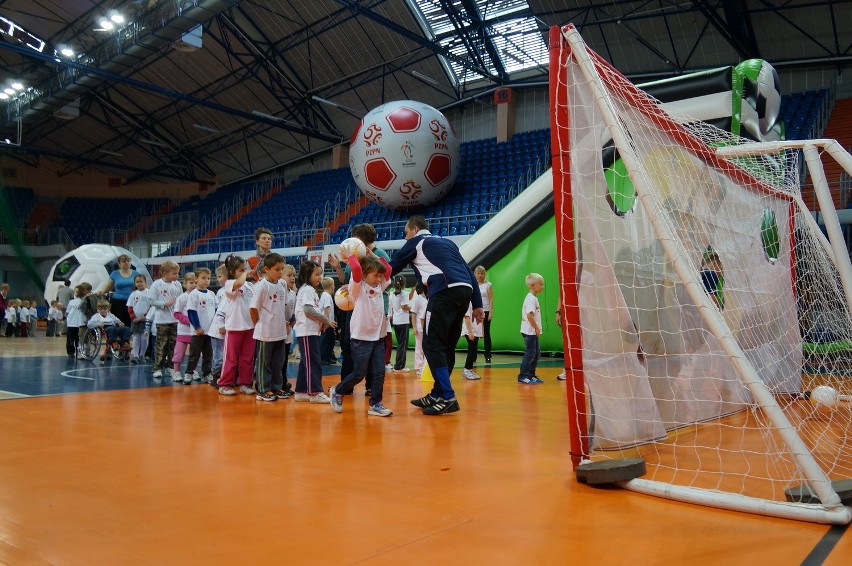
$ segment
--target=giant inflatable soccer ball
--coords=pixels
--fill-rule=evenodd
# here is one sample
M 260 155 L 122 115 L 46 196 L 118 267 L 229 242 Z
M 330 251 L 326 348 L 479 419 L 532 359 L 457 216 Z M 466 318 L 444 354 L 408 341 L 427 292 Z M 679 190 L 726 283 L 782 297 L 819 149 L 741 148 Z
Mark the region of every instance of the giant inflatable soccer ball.
M 459 138 L 445 116 L 435 108 L 417 101 L 403 100 L 386 103 L 369 112 L 354 131 L 350 144 L 350 167 L 357 186 L 372 201 L 387 208 L 408 210 L 433 204 L 449 192 L 457 176 L 459 165 Z
M 145 275 L 149 285 L 152 281 L 150 274 L 144 262 L 132 253 L 122 247 L 100 244 L 88 244 L 79 247 L 60 258 L 53 266 L 48 275 L 45 287 L 44 297 L 48 302 L 56 299 L 59 287 L 63 286 L 66 280 L 70 281 L 72 289 L 82 282 L 90 283 L 95 291 L 104 285 L 109 278 L 110 273 L 119 268 L 118 257 L 123 254 L 130 256 L 133 269 L 139 273 Z

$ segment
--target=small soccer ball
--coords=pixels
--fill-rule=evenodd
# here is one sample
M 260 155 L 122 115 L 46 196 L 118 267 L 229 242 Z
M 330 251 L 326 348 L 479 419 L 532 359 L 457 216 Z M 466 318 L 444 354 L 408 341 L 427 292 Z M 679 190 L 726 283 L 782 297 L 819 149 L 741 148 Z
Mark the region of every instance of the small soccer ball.
M 354 302 L 349 294 L 348 285 L 343 285 L 335 292 L 334 299 L 336 306 L 344 311 L 352 311 L 354 307 Z
M 838 402 L 838 393 L 833 387 L 821 385 L 816 387 L 811 391 L 810 398 L 811 403 L 823 409 L 831 409 L 835 408 Z
M 339 248 L 340 256 L 345 259 L 354 254 L 360 259 L 366 256 L 366 246 L 359 238 L 351 237 L 342 241 Z

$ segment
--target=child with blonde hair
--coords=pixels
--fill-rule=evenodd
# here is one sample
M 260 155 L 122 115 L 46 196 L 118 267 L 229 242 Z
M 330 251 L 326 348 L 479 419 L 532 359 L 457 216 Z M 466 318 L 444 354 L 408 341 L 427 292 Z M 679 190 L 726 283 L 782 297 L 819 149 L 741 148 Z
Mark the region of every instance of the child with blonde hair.
M 174 315 L 174 306 L 177 299 L 183 291 L 180 283 L 177 281 L 180 269 L 177 263 L 167 259 L 160 267 L 160 278 L 154 282 L 148 291 L 149 301 L 151 308 L 147 317 L 150 323 L 156 326 L 155 352 L 152 367 L 154 378 L 161 378 L 166 361 L 171 358 L 175 346 L 178 322 Z
M 181 366 L 185 355 L 190 346 L 194 332 L 193 328 L 187 315 L 187 304 L 190 294 L 195 290 L 197 283 L 197 278 L 195 272 L 187 272 L 184 277 L 183 286 L 183 291 L 178 297 L 175 302 L 174 309 L 174 317 L 178 321 L 176 341 L 172 357 L 172 380 L 175 382 L 191 383 L 193 376 L 189 374 L 185 376 L 181 374 Z
M 544 382 L 535 375 L 538 360 L 541 352 L 540 348 L 539 337 L 542 332 L 542 326 L 540 308 L 537 297 L 544 289 L 544 278 L 539 273 L 531 273 L 524 279 L 529 290 L 522 307 L 522 317 L 520 331 L 524 341 L 525 347 L 517 382 L 527 384 L 539 384 Z

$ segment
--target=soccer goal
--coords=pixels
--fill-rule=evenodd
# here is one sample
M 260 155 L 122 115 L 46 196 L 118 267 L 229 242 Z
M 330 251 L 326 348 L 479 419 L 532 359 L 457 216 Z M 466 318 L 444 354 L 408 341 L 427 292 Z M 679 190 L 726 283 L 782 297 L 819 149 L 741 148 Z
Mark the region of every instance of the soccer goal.
M 852 157 L 831 140 L 755 143 L 686 117 L 670 115 L 590 49 L 573 26 L 551 29 L 551 100 L 554 196 L 566 365 L 572 461 L 577 471 L 591 464 L 641 459 L 645 475 L 617 482 L 630 490 L 710 506 L 809 521 L 844 524 L 852 521 L 852 509 L 847 507 L 852 469 L 852 277 L 847 248 L 827 186 L 821 159 L 834 159 L 852 174 Z M 800 179 L 805 164 L 815 187 L 827 237 L 801 198 Z

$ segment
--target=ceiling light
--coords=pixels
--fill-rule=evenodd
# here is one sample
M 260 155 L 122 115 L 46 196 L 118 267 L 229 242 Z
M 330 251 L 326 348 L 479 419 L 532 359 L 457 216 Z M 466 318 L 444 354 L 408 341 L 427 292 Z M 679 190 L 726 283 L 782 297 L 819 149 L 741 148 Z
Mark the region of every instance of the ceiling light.
M 61 49 L 60 53 L 64 56 L 70 58 L 74 57 L 74 51 L 71 49 L 67 47 Z
M 9 99 L 9 95 L 5 93 L 0 93 L 0 100 L 7 100 Z
M 419 71 L 412 71 L 411 74 L 416 77 L 427 82 L 432 84 L 437 85 L 439 84 L 437 80 L 433 78 L 418 72 Z
M 100 152 L 109 155 L 119 157 L 123 157 L 123 154 L 116 152 L 115 152 L 108 150 L 103 149 L 99 149 Z
M 109 31 L 113 30 L 115 26 L 114 25 L 110 20 L 104 18 L 99 21 L 98 24 L 101 28 L 101 29 L 105 31 Z
M 172 147 L 167 144 L 155 140 L 143 139 L 138 140 L 142 143 L 155 146 L 164 147 Z
M 221 130 L 199 124 L 193 124 L 193 127 L 199 130 L 200 130 L 212 133 L 219 133 L 222 131 Z
M 16 91 L 20 91 L 24 89 L 24 85 L 19 82 L 15 82 L 11 84 L 12 88 L 16 90 Z
M 110 20 L 116 24 L 122 25 L 125 21 L 125 18 L 120 14 L 117 14 L 117 13 L 110 16 Z
M 10 87 L 8 87 L 4 89 L 3 92 L 10 96 L 15 94 L 16 91 Z

